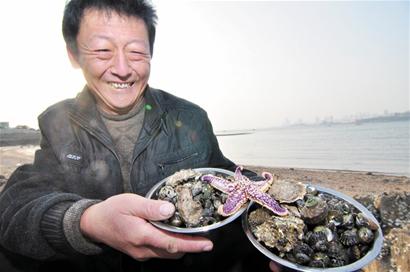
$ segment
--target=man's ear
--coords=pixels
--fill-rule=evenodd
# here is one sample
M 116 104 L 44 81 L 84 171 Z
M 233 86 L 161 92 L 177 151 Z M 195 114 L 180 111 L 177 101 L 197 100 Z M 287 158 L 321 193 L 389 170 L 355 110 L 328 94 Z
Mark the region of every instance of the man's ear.
M 66 48 L 68 56 L 72 66 L 75 68 L 80 68 L 80 66 L 78 58 L 78 54 L 77 54 L 71 51 L 73 50 L 67 45 Z

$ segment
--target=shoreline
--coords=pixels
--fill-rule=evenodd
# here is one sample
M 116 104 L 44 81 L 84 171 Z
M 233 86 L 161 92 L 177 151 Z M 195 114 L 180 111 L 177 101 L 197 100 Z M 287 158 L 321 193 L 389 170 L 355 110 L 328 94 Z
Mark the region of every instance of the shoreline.
M 281 178 L 299 181 L 303 183 L 316 184 L 340 191 L 351 196 L 367 194 L 377 194 L 395 192 L 393 193 L 410 192 L 410 177 L 408 176 L 389 173 L 350 170 L 322 169 L 264 166 L 244 165 L 244 167 L 255 172 L 260 175 L 263 172 L 270 172 L 277 175 Z M 34 156 L 35 150 L 39 149 L 39 145 L 18 145 L 14 146 L 6 146 L 0 147 L 0 175 L 3 179 L 7 179 L 10 175 L 18 166 L 28 163 L 32 163 Z

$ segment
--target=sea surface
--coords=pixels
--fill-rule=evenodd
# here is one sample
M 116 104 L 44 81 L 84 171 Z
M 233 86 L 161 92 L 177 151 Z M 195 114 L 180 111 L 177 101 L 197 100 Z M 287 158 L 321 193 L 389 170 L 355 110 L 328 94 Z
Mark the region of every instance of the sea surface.
M 341 124 L 276 128 L 264 130 L 256 130 L 249 134 L 218 136 L 220 147 L 226 157 L 238 164 L 277 167 L 311 168 L 316 169 L 350 170 L 359 171 L 378 172 L 390 174 L 410 176 L 410 121 L 397 121 L 354 124 Z

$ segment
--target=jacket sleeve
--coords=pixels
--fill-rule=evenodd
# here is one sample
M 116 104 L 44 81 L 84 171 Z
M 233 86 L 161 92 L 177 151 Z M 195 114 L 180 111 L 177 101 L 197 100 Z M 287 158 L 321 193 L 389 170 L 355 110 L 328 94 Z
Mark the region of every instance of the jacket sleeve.
M 0 195 L 0 245 L 10 251 L 35 259 L 43 260 L 60 255 L 78 254 L 67 239 L 64 227 L 64 219 L 67 211 L 72 209 L 75 204 L 81 203 L 84 209 L 89 206 L 80 196 L 65 190 L 64 176 L 60 164 L 46 138 L 42 135 L 40 150 L 36 151 L 34 163 L 21 166 L 14 171 Z

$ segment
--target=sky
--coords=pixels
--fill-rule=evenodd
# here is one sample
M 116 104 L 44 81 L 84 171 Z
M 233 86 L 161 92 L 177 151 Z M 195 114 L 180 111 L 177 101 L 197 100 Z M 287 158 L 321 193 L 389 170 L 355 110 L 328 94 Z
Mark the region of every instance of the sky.
M 196 103 L 207 111 L 215 130 L 263 128 L 302 121 L 307 123 L 332 117 L 338 119 L 361 114 L 382 114 L 386 112 L 401 112 L 410 110 L 409 87 L 409 24 L 409 1 L 298 1 L 185 1 L 153 0 L 159 19 L 149 84 Z M 64 42 L 61 33 L 61 23 L 65 1 L 47 0 L 38 1 L 22 0 L 2 2 L 0 10 L 2 64 L 1 68 L 2 85 L 0 93 L 0 121 L 9 121 L 11 126 L 26 125 L 37 128 L 37 116 L 49 106 L 61 100 L 75 96 L 85 86 L 81 71 L 72 68 L 66 55 Z

